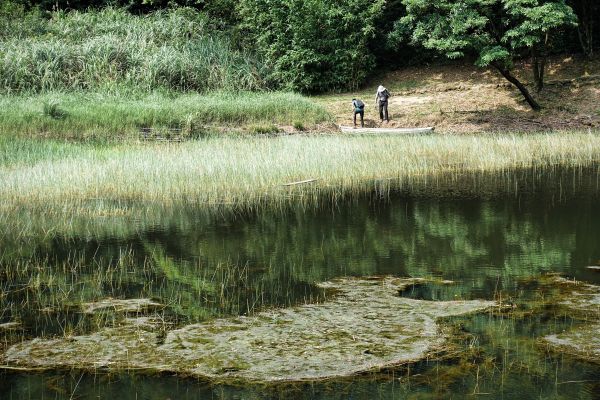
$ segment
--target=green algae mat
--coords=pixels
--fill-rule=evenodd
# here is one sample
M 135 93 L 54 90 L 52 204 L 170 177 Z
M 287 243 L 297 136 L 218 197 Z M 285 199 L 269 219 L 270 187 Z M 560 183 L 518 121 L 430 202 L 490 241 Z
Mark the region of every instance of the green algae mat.
M 440 323 L 440 318 L 485 311 L 497 304 L 491 301 L 428 301 L 399 297 L 399 292 L 424 280 L 383 277 L 379 278 L 355 279 L 346 278 L 319 284 L 333 293 L 328 300 L 318 304 L 308 304 L 290 308 L 269 310 L 247 317 L 220 319 L 166 331 L 160 320 L 149 318 L 124 319 L 120 325 L 103 329 L 93 334 L 48 340 L 36 339 L 11 346 L 2 357 L 2 363 L 16 368 L 45 369 L 68 368 L 118 370 L 142 369 L 151 372 L 167 372 L 215 380 L 267 382 L 317 380 L 348 376 L 421 360 L 443 347 L 448 337 Z
M 580 322 L 571 329 L 564 332 L 548 335 L 543 338 L 550 348 L 558 352 L 566 353 L 590 362 L 600 363 L 600 287 L 593 285 L 561 278 L 556 278 L 556 284 L 561 285 L 566 294 L 565 299 L 559 302 L 562 314 L 576 318 Z

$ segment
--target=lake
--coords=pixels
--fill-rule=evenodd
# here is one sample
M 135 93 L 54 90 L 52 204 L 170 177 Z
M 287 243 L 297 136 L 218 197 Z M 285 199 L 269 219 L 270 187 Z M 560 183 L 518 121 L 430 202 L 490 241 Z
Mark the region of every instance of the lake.
M 145 298 L 165 306 L 129 313 L 160 316 L 170 329 L 215 318 L 254 314 L 258 311 L 321 302 L 330 296 L 315 284 L 343 276 L 364 277 L 386 275 L 436 279 L 401 292 L 400 296 L 433 301 L 485 299 L 505 301 L 519 310 L 531 308 L 531 312 L 508 315 L 482 314 L 448 318 L 443 322 L 454 331 L 451 347 L 441 357 L 351 377 L 324 381 L 264 385 L 206 381 L 167 374 L 60 371 L 3 371 L 0 375 L 1 399 L 59 399 L 82 398 L 155 399 L 189 399 L 320 398 L 326 399 L 459 398 L 475 394 L 487 398 L 567 398 L 592 399 L 600 396 L 600 365 L 546 350 L 539 339 L 578 324 L 575 319 L 530 305 L 546 293 L 538 278 L 552 272 L 600 286 L 600 272 L 586 267 L 600 265 L 600 173 L 597 167 L 569 169 L 557 168 L 451 175 L 384 184 L 371 194 L 272 209 L 265 205 L 249 210 L 214 210 L 195 207 L 162 210 L 147 208 L 131 217 L 114 215 L 81 219 L 55 230 L 52 219 L 45 216 L 14 224 L 25 227 L 0 234 L 0 324 L 19 323 L 0 330 L 1 349 L 21 340 L 90 333 L 114 324 L 122 315 L 117 312 L 82 312 L 82 305 L 103 299 Z

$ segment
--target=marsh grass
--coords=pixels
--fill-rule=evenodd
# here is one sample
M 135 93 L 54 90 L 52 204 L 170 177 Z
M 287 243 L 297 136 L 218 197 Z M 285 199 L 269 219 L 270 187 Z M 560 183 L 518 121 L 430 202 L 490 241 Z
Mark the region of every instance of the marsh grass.
M 297 94 L 277 92 L 267 93 L 237 92 L 217 92 L 209 94 L 179 94 L 163 92 L 148 93 L 107 94 L 103 93 L 48 93 L 30 96 L 0 96 L 0 132 L 10 135 L 51 137 L 55 138 L 92 139 L 97 142 L 126 137 L 139 138 L 141 128 L 163 129 L 178 128 L 186 137 L 197 137 L 208 131 L 222 129 L 235 130 L 242 126 L 268 126 L 271 133 L 275 124 L 290 125 L 297 119 L 311 126 L 331 120 L 330 116 L 321 106 L 314 104 L 307 98 Z
M 169 205 L 176 204 L 218 205 L 252 207 L 268 202 L 272 204 L 311 200 L 324 195 L 333 201 L 349 193 L 363 193 L 376 189 L 384 193 L 399 182 L 449 172 L 457 173 L 496 171 L 557 165 L 572 166 L 587 165 L 600 161 L 600 138 L 597 134 L 581 133 L 556 133 L 531 135 L 457 136 L 399 136 L 355 137 L 338 135 L 298 136 L 270 138 L 215 138 L 172 145 L 114 145 L 100 148 L 54 143 L 54 155 L 48 158 L 43 155 L 49 142 L 30 142 L 27 150 L 15 155 L 5 155 L 4 165 L 0 171 L 2 210 L 6 211 L 25 204 L 29 207 L 49 208 L 70 206 L 83 207 L 98 201 L 135 202 Z M 1 154 L 10 154 L 11 139 L 4 139 Z M 287 187 L 283 184 L 316 178 L 312 183 Z M 27 168 L 14 168 L 14 165 L 27 165 Z
M 225 34 L 214 29 L 204 15 L 190 8 L 183 8 L 160 11 L 144 16 L 135 16 L 122 9 L 106 8 L 99 11 L 90 10 L 86 12 L 53 12 L 48 19 L 35 13 L 5 18 L 0 28 L 0 92 L 8 93 L 86 90 L 101 88 L 107 90 L 125 87 L 148 91 L 158 88 L 181 91 L 242 90 L 264 89 L 262 66 L 254 57 L 233 48 Z

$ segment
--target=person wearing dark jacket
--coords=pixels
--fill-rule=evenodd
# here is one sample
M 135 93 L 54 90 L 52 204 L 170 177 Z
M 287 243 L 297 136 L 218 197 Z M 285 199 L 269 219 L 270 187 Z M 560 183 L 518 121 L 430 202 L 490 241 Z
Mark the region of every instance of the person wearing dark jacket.
M 364 110 L 365 104 L 359 99 L 354 98 L 352 99 L 353 111 L 353 117 L 354 127 L 356 127 L 356 117 L 358 113 L 360 116 L 361 127 L 364 127 Z
M 382 85 L 380 85 L 377 90 L 375 100 L 378 107 L 381 121 L 382 123 L 384 120 L 389 123 L 388 106 L 388 100 L 391 95 L 387 89 Z

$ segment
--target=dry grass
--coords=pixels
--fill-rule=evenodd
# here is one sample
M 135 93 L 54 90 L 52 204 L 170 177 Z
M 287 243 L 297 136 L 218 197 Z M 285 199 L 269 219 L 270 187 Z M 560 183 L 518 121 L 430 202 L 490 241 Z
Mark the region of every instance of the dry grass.
M 217 138 L 171 145 L 123 145 L 97 148 L 89 147 L 81 152 L 67 151 L 64 156 L 55 148 L 53 158 L 38 157 L 35 146 L 0 167 L 0 210 L 7 212 L 23 206 L 50 209 L 114 202 L 145 202 L 169 206 L 178 203 L 191 203 L 203 205 L 220 205 L 253 206 L 266 202 L 304 201 L 324 194 L 334 199 L 349 193 L 362 193 L 382 184 L 392 186 L 395 181 L 449 172 L 492 171 L 560 164 L 570 166 L 588 165 L 600 161 L 600 136 L 595 133 L 564 133 L 547 134 L 467 136 L 436 135 L 422 136 L 355 136 L 333 135 L 293 136 L 270 138 Z M 313 183 L 288 187 L 283 184 L 315 178 Z

